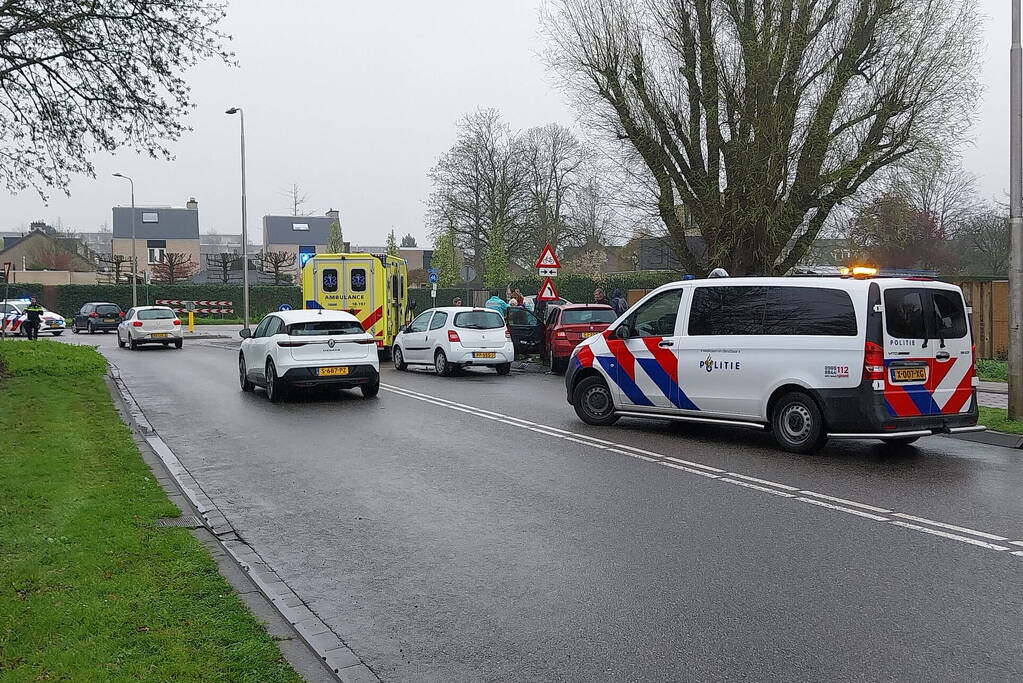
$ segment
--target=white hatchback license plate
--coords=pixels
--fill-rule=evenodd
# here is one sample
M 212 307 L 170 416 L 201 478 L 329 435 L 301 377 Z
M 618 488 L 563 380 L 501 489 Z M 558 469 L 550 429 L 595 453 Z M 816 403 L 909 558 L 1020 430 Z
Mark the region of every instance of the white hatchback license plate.
M 168 333 L 153 333 L 151 336 L 154 338 L 166 338 L 170 336 Z
M 473 355 L 474 358 L 489 359 L 496 358 L 496 352 L 474 352 Z

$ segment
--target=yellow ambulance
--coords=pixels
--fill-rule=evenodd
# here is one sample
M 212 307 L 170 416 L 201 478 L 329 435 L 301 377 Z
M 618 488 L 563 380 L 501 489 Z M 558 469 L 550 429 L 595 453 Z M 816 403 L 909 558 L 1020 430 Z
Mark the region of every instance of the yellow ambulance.
M 308 257 L 302 267 L 302 292 L 304 308 L 348 311 L 362 322 L 364 328 L 375 336 L 378 348 L 387 354 L 399 329 L 405 323 L 409 305 L 407 264 L 404 259 L 384 254 L 346 253 L 342 254 L 318 254 Z

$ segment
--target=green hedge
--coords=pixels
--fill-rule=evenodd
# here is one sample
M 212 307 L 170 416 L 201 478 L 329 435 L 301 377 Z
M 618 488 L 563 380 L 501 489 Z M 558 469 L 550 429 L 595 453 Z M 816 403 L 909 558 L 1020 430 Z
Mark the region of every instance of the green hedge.
M 241 285 L 197 284 L 169 285 L 155 284 L 147 285 L 139 283 L 138 288 L 139 304 L 147 305 L 158 299 L 189 300 L 227 300 L 233 302 L 236 315 L 242 311 L 242 289 Z M 117 304 L 126 309 L 131 306 L 131 285 L 59 285 L 58 290 L 57 312 L 69 316 L 81 308 L 84 303 L 92 301 L 106 301 Z M 300 288 L 292 286 L 269 286 L 250 286 L 250 316 L 259 317 L 285 303 L 299 309 L 302 303 Z
M 8 290 L 6 283 L 0 282 L 0 298 L 5 298 L 5 293 L 9 292 L 10 298 L 14 299 L 35 297 L 41 300 L 42 290 L 42 285 L 33 283 L 11 283 Z

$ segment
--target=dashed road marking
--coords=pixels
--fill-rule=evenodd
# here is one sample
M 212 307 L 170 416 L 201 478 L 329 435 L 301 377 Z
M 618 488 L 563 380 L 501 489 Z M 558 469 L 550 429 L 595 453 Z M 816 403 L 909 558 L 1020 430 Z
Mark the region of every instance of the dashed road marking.
M 988 541 L 1003 541 L 1015 546 L 1023 546 L 1023 540 L 1009 541 L 1006 537 L 895 511 L 880 507 L 808 490 L 714 467 L 595 437 L 507 415 L 389 384 L 381 384 L 382 389 L 405 397 L 555 438 L 657 464 L 676 470 L 824 508 L 870 520 L 995 551 L 1006 551 L 1011 549 Z M 1023 558 L 1023 550 L 1008 553 Z M 893 520 L 883 515 L 901 518 Z

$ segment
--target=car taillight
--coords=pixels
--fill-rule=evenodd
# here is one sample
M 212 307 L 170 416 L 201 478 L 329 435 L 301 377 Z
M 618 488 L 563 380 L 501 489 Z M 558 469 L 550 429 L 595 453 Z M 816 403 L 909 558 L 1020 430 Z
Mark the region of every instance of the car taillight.
M 448 330 L 447 335 L 449 342 L 460 342 L 460 338 L 457 332 L 453 330 Z
M 505 330 L 505 336 L 506 340 L 510 340 L 512 338 L 510 328 L 506 327 Z
M 140 321 L 133 321 L 132 324 L 133 327 L 142 327 L 143 325 L 144 324 Z
M 373 338 L 367 338 L 363 339 L 352 340 L 354 343 L 364 345 L 377 345 L 378 341 Z
M 976 347 L 975 343 L 971 345 L 971 366 L 974 377 L 977 373 L 976 364 Z
M 180 325 L 181 323 L 182 322 L 178 319 L 174 319 L 172 324 L 175 325 Z
M 88 317 L 93 318 L 97 318 L 98 316 L 99 315 L 95 312 L 90 312 L 92 313 L 89 313 Z
M 883 380 L 885 371 L 884 366 L 884 353 L 881 346 L 873 342 L 869 341 L 865 343 L 865 351 L 863 375 L 863 380 Z
M 279 347 L 288 348 L 292 348 L 304 346 L 308 343 L 307 342 L 301 341 L 278 341 L 277 343 Z
M 118 315 L 120 318 L 124 318 L 125 317 L 125 313 L 123 312 L 119 312 Z
M 567 339 L 567 333 L 563 330 L 558 330 L 554 333 L 554 337 L 560 339 Z

